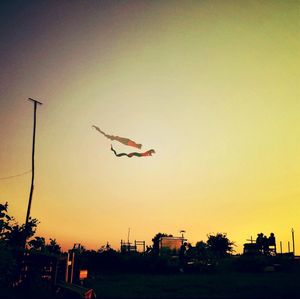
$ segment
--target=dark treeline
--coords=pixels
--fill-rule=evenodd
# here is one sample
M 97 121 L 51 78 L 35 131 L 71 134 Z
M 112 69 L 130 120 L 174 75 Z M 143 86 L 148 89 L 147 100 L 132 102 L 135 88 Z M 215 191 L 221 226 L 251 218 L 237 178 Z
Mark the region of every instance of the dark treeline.
M 233 251 L 234 243 L 229 240 L 225 234 L 219 233 L 215 235 L 208 235 L 207 242 L 199 241 L 194 247 L 187 243 L 183 243 L 179 251 L 159 248 L 159 241 L 161 237 L 167 236 L 171 237 L 171 235 L 164 233 L 157 233 L 152 240 L 152 245 L 147 247 L 146 252 L 128 252 L 118 251 L 112 248 L 108 244 L 97 250 L 85 250 L 82 246 L 76 253 L 76 264 L 77 268 L 81 268 L 88 269 L 90 273 L 119 272 L 165 273 L 170 272 L 175 272 L 181 269 L 189 262 L 201 261 L 200 266 L 204 269 L 216 264 L 219 259 L 230 255 Z M 39 221 L 34 218 L 30 218 L 27 228 L 16 221 L 13 216 L 9 215 L 8 208 L 8 203 L 0 204 L 0 284 L 7 285 L 16 283 L 20 274 L 20 269 L 25 250 L 24 248 L 25 240 L 27 240 L 26 251 L 32 258 L 37 259 L 37 255 L 60 257 L 61 258 L 66 257 L 67 253 L 62 253 L 59 245 L 55 239 L 50 238 L 47 242 L 44 237 L 39 236 L 35 236 Z
M 61 254 L 61 249 L 55 239 L 49 239 L 49 242 L 46 242 L 45 238 L 37 236 L 34 237 L 39 221 L 34 218 L 30 218 L 26 228 L 24 224 L 20 225 L 8 212 L 8 203 L 0 204 L 0 285 L 13 285 L 18 283 L 22 266 L 22 261 L 24 260 L 24 256 L 33 255 L 43 255 L 56 257 Z M 25 248 L 25 243 L 27 239 L 26 251 Z
M 255 249 L 257 254 L 233 255 L 235 244 L 229 239 L 225 233 L 208 234 L 206 241 L 199 241 L 193 246 L 185 241 L 178 249 L 161 248 L 160 241 L 162 237 L 172 237 L 172 235 L 159 232 L 152 238 L 152 246 L 148 246 L 145 252 L 115 250 L 108 244 L 97 250 L 87 250 L 82 246 L 73 249 L 75 256 L 75 274 L 74 282 L 79 283 L 79 270 L 84 269 L 88 270 L 90 280 L 106 273 L 129 273 L 158 274 L 183 273 L 210 273 L 234 271 L 253 272 L 262 271 L 266 269 L 281 270 L 293 270 L 293 265 L 291 259 L 285 259 L 281 256 L 264 256 L 265 250 L 261 250 L 258 243 L 250 244 L 249 251 Z M 45 266 L 45 262 L 59 265 L 57 280 L 64 280 L 66 270 L 67 252 L 62 252 L 55 239 L 50 238 L 47 242 L 44 237 L 34 235 L 39 222 L 36 218 L 31 219 L 26 230 L 24 225 L 19 225 L 15 219 L 8 212 L 8 203 L 0 204 L 0 285 L 9 287 L 17 285 L 19 280 L 25 253 L 30 265 L 32 276 L 37 281 L 44 275 L 42 271 Z M 27 238 L 27 248 L 24 250 L 24 242 Z

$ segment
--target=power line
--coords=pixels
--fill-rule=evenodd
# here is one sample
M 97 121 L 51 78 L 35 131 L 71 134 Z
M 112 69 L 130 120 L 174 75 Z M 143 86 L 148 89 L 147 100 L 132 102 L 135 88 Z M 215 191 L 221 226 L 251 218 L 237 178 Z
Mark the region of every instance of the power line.
M 5 177 L 1 177 L 0 180 L 5 180 L 10 179 L 21 176 L 25 175 L 32 172 L 32 170 L 31 170 L 18 174 L 11 176 Z

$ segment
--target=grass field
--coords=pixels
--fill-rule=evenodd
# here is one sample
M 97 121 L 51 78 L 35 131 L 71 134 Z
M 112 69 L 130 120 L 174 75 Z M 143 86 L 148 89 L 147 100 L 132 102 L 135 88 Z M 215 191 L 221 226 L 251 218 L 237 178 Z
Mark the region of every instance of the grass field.
M 104 275 L 95 279 L 90 282 L 90 286 L 94 288 L 98 298 L 165 298 L 242 298 L 300 298 L 300 277 L 299 273 L 278 273 L 240 273 L 218 274 L 182 274 L 160 275 L 119 274 L 117 275 Z
M 203 298 L 209 299 L 241 298 L 245 299 L 268 298 L 283 299 L 296 298 L 300 298 L 300 272 L 289 273 L 275 272 L 273 273 L 228 273 L 200 274 L 188 274 L 184 273 L 180 274 L 151 275 L 141 274 L 105 274 L 88 280 L 88 286 L 96 291 L 97 298 L 110 299 L 119 298 L 127 299 L 131 298 L 135 299 L 139 298 L 143 299 L 150 298 L 156 299 Z M 55 293 L 42 289 L 32 289 L 27 293 L 17 290 L 0 288 L 0 298 L 10 299 L 25 298 L 44 299 L 57 298 Z
M 163 268 L 165 272 L 143 272 L 144 274 L 127 270 L 120 273 L 115 270 L 112 272 L 96 272 L 90 271 L 88 280 L 83 283 L 85 287 L 94 289 L 98 298 L 109 299 L 119 298 L 128 299 L 147 299 L 178 299 L 183 298 L 187 299 L 198 298 L 214 299 L 239 298 L 245 299 L 272 298 L 279 299 L 300 298 L 300 259 L 291 260 L 283 258 L 272 260 L 257 257 L 249 259 L 239 258 L 224 259 L 217 267 L 209 268 L 184 268 L 184 272 L 180 272 L 178 268 Z M 0 287 L 0 299 L 5 298 L 7 299 L 28 298 L 34 299 L 79 298 L 74 295 L 63 297 L 64 292 L 55 293 L 58 289 L 58 285 L 54 288 L 40 280 L 30 280 L 31 283 L 29 287 L 22 289 L 15 289 Z M 254 271 L 256 268 L 256 272 L 249 272 L 249 270 Z

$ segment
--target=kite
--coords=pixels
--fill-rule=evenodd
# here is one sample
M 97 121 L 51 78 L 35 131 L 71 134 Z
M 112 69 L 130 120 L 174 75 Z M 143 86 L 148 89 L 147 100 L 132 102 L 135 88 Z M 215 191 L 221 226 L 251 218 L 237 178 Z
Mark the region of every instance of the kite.
M 94 125 L 91 127 L 93 127 L 107 138 L 113 141 L 114 140 L 115 140 L 125 145 L 134 147 L 140 149 L 141 149 L 142 145 L 143 144 L 138 144 L 130 139 L 122 137 L 110 135 L 105 134 L 100 128 Z
M 117 153 L 113 147 L 112 146 L 111 144 L 111 151 L 113 151 L 115 155 L 115 156 L 120 157 L 122 156 L 126 156 L 130 158 L 134 156 L 140 157 L 151 156 L 152 156 L 153 153 L 155 153 L 155 150 L 152 149 L 142 153 L 135 152 L 127 153 L 129 154 L 125 153 Z

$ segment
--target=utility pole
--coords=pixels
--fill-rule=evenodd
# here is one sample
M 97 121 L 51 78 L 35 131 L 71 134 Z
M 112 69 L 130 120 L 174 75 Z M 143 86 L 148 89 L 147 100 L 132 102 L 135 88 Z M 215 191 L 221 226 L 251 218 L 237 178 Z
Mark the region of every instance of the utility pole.
M 42 103 L 38 101 L 31 98 L 28 98 L 29 101 L 33 102 L 34 106 L 34 114 L 33 133 L 32 152 L 32 173 L 31 186 L 30 191 L 28 204 L 26 217 L 25 226 L 25 247 L 26 245 L 28 229 L 28 226 L 30 215 L 31 206 L 33 193 L 34 188 L 34 184 L 35 166 L 35 159 L 34 161 L 35 153 L 35 144 L 36 124 L 36 116 L 37 104 L 42 105 Z
M 294 229 L 293 228 L 291 229 L 292 235 L 292 244 L 293 254 L 295 257 L 295 248 L 294 233 Z

